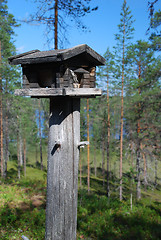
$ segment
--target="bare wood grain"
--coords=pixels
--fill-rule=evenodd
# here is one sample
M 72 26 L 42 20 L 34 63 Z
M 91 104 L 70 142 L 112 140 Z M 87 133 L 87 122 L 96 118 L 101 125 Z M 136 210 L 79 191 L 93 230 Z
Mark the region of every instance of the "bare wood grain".
M 102 90 L 101 89 L 93 88 L 37 88 L 33 89 L 29 88 L 31 89 L 16 89 L 15 91 L 15 95 L 18 96 L 23 96 L 40 97 L 47 97 L 64 96 L 81 97 L 88 97 L 101 96 L 102 92 Z
M 48 161 L 47 188 L 47 195 L 46 218 L 46 240 L 76 240 L 77 212 L 77 198 L 78 176 L 78 172 L 79 150 L 78 145 L 80 141 L 80 99 L 77 99 L 62 97 L 58 98 L 51 98 L 50 103 L 50 117 L 49 128 Z

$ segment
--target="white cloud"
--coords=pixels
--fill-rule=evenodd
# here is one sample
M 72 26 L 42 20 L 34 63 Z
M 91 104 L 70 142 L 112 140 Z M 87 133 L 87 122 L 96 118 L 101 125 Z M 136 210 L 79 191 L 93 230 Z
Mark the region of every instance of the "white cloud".
M 25 46 L 21 46 L 19 47 L 15 50 L 19 53 L 23 53 L 25 48 Z

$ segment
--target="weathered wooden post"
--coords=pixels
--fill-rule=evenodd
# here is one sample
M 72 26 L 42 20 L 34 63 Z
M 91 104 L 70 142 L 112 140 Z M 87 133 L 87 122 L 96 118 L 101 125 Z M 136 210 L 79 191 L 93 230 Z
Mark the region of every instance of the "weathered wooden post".
M 38 98 L 42 98 L 46 97 L 50 98 L 49 140 L 48 147 L 48 162 L 47 185 L 46 225 L 46 240 L 76 240 L 77 212 L 78 165 L 79 159 L 79 149 L 84 143 L 80 141 L 80 98 L 85 97 L 93 97 L 101 95 L 101 90 L 95 88 L 95 67 L 104 64 L 105 60 L 88 46 L 84 44 L 69 49 L 61 50 L 43 51 L 41 52 L 37 50 L 14 56 L 8 59 L 11 64 L 21 64 L 23 71 L 23 89 L 19 89 L 15 91 L 15 94 L 21 96 L 29 96 Z

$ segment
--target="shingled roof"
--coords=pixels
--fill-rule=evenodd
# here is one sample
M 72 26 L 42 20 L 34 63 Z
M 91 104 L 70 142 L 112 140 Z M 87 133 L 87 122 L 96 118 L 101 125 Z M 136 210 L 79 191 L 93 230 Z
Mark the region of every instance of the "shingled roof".
M 56 50 L 44 51 L 35 50 L 21 54 L 14 56 L 10 57 L 9 59 L 9 63 L 15 65 L 20 64 L 24 65 L 25 64 L 47 63 L 48 62 L 59 62 L 67 60 L 80 55 L 83 54 L 85 58 L 90 59 L 89 61 L 93 62 L 96 65 L 104 65 L 105 63 L 105 59 L 100 55 L 92 49 L 87 45 L 85 44 L 81 44 L 83 45 L 80 45 L 67 49 Z

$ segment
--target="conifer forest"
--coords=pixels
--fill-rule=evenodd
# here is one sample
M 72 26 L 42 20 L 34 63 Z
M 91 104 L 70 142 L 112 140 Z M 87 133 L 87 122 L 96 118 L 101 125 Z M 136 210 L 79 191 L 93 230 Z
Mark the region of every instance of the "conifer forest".
M 120 12 L 120 19 L 115 36 L 115 44 L 111 50 L 108 46 L 103 56 L 106 61 L 104 66 L 96 67 L 96 87 L 102 89 L 102 97 L 81 99 L 80 121 L 81 127 L 80 132 L 82 141 L 89 141 L 90 144 L 80 149 L 78 184 L 77 239 L 96 240 L 161 240 L 161 234 L 161 91 L 161 10 L 156 10 L 156 5 L 161 3 L 160 0 L 147 1 L 147 20 L 150 26 L 147 30 L 148 40 L 136 39 L 134 25 L 135 19 L 129 5 L 129 1 L 123 0 Z M 8 58 L 17 54 L 15 43 L 16 36 L 15 31 L 20 25 L 32 22 L 38 22 L 46 25 L 47 39 L 48 44 L 54 40 L 54 49 L 59 49 L 65 31 L 67 26 L 60 12 L 65 12 L 77 24 L 76 28 L 87 29 L 82 20 L 84 16 L 96 12 L 100 5 L 91 7 L 92 0 L 70 0 L 65 1 L 61 0 L 50 1 L 46 0 L 40 0 L 32 1 L 38 3 L 37 14 L 31 13 L 30 18 L 21 22 L 8 11 L 7 0 L 0 0 L 0 176 L 0 239 L 5 240 L 22 239 L 23 235 L 32 240 L 45 240 L 45 220 L 48 146 L 49 112 L 49 98 L 31 98 L 14 95 L 14 90 L 22 88 L 22 67 L 9 64 Z

